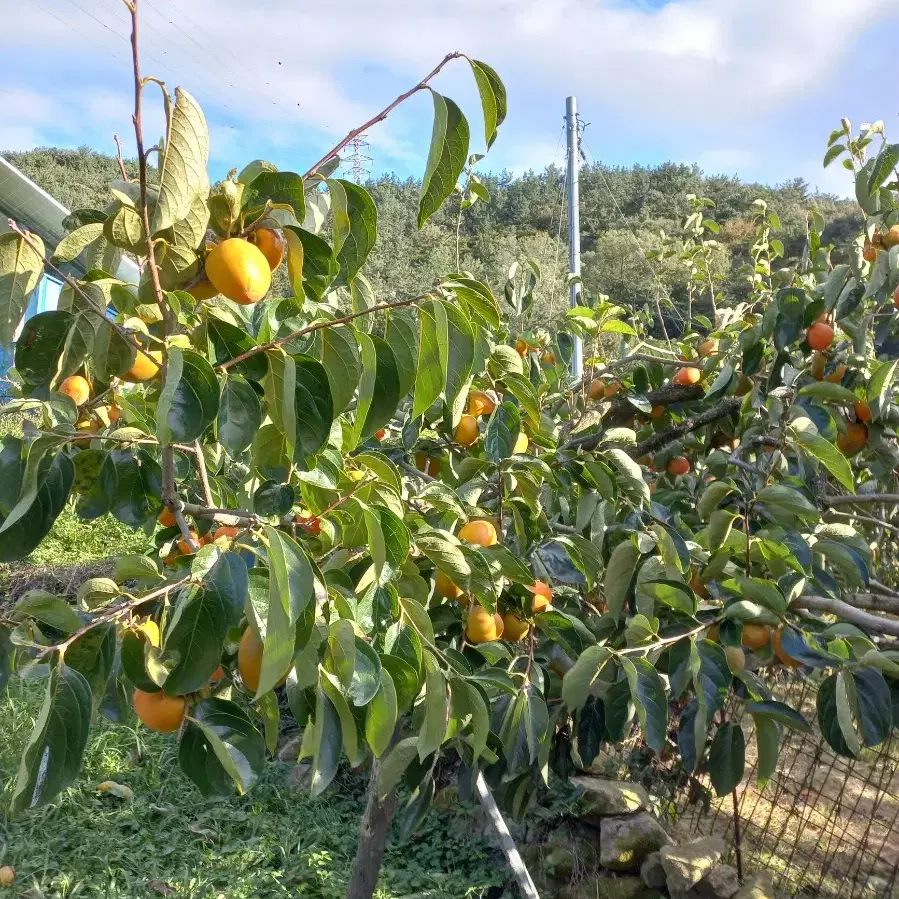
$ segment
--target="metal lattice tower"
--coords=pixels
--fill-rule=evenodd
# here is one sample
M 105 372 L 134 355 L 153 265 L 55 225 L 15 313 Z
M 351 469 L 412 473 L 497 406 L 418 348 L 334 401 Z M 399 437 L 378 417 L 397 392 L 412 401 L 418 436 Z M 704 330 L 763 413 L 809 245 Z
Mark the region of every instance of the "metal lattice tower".
M 350 152 L 346 158 L 350 177 L 357 184 L 363 184 L 371 175 L 371 166 L 373 159 L 366 153 L 370 150 L 370 145 L 367 139 L 367 134 L 359 134 L 348 145 Z

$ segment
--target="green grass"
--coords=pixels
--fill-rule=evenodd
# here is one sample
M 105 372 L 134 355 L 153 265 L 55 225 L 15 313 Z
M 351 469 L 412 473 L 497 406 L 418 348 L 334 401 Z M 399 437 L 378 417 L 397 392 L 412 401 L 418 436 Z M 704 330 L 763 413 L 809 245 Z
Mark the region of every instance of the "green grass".
M 151 733 L 141 727 L 101 723 L 93 729 L 82 774 L 52 805 L 0 822 L 0 863 L 16 867 L 16 884 L 9 890 L 0 890 L 0 898 L 158 899 L 160 895 L 198 899 L 259 899 L 302 896 L 320 899 L 342 899 L 352 862 L 366 785 L 365 778 L 346 773 L 321 797 L 313 799 L 290 783 L 290 766 L 272 762 L 249 795 L 226 800 L 204 800 L 178 770 L 175 739 Z M 473 836 L 477 822 L 471 810 L 455 802 L 451 813 L 434 809 L 408 844 L 391 838 L 377 894 L 378 899 L 456 899 L 484 896 L 491 885 L 503 885 L 507 878 L 503 864 L 485 840 Z M 0 780 L 5 787 L 1 805 L 6 809 L 21 752 L 40 704 L 41 685 L 14 681 L 0 704 Z M 110 779 L 132 788 L 135 799 L 131 803 L 95 790 L 97 783 Z

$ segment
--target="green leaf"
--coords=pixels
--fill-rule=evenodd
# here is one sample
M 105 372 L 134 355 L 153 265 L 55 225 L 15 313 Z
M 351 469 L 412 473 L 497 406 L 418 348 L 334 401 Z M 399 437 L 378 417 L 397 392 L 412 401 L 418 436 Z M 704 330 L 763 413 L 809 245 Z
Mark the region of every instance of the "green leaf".
M 477 321 L 482 321 L 487 327 L 498 327 L 500 322 L 500 313 L 498 301 L 486 284 L 469 277 L 457 275 L 439 285 L 446 290 L 451 290 L 467 309 L 469 315 Z M 521 358 L 518 357 L 518 364 L 517 373 L 522 374 Z M 517 357 L 518 355 L 512 347 L 505 347 Z
M 444 393 L 446 403 L 451 407 L 467 383 L 472 371 L 475 355 L 474 333 L 469 322 L 455 304 L 443 303 L 447 321 L 447 355 L 446 378 Z
M 295 296 L 300 299 L 310 296 L 317 301 L 321 300 L 339 273 L 339 265 L 329 244 L 324 239 L 304 229 L 286 225 L 284 230 L 287 246 L 288 276 Z
M 157 408 L 157 435 L 161 443 L 189 443 L 200 437 L 208 426 L 215 420 L 219 409 L 219 385 L 212 368 L 206 358 L 195 352 L 173 347 L 168 350 L 165 381 Z
M 777 724 L 769 718 L 761 717 L 754 717 L 758 753 L 758 760 L 757 764 L 758 784 L 760 789 L 764 788 L 776 771 L 777 762 L 780 746 L 780 731 Z
M 51 258 L 52 262 L 56 264 L 73 262 L 91 244 L 104 234 L 105 226 L 103 221 L 98 223 L 88 223 L 77 228 L 65 236 L 57 246 Z
M 867 191 L 869 196 L 879 189 L 894 170 L 899 161 L 899 144 L 884 144 L 877 156 L 868 178 Z
M 648 659 L 640 658 L 633 661 L 626 657 L 621 657 L 621 663 L 627 677 L 632 699 L 637 711 L 637 715 L 644 732 L 647 745 L 660 755 L 666 743 L 668 716 L 668 702 L 661 677 Z
M 459 107 L 450 99 L 432 91 L 434 106 L 434 121 L 429 156 L 422 184 L 422 194 L 419 202 L 418 229 L 434 214 L 453 191 L 466 163 L 469 145 L 469 126 Z
M 512 456 L 515 444 L 520 432 L 520 414 L 518 408 L 508 400 L 496 406 L 488 422 L 484 439 L 484 448 L 488 458 L 497 463 Z
M 64 598 L 40 589 L 34 589 L 26 592 L 18 599 L 10 614 L 13 621 L 21 621 L 32 619 L 42 625 L 69 635 L 75 633 L 82 625 L 81 619 L 69 602 Z
M 189 93 L 178 87 L 175 91 L 175 102 L 171 114 L 159 178 L 159 194 L 153 211 L 150 230 L 154 236 L 188 216 L 196 198 L 207 196 L 209 187 L 206 167 L 209 153 L 209 138 L 207 125 L 201 108 Z
M 15 345 L 15 369 L 27 386 L 32 388 L 49 387 L 56 376 L 59 364 L 73 320 L 72 314 L 65 311 L 50 311 L 37 314 L 27 320 Z
M 379 799 L 383 801 L 396 787 L 406 770 L 419 753 L 417 747 L 418 737 L 410 737 L 399 741 L 387 754 L 379 767 L 377 786 Z
M 709 754 L 708 763 L 709 772 L 714 789 L 719 797 L 732 793 L 739 784 L 743 776 L 745 767 L 745 742 L 741 728 L 735 724 L 723 724 L 718 729 L 713 740 Z
M 101 471 L 100 486 L 111 481 L 114 485 L 110 510 L 116 519 L 134 528 L 142 527 L 147 521 L 157 516 L 162 509 L 161 492 L 161 470 L 157 462 L 143 450 L 136 454 L 129 450 L 112 450 L 109 455 L 115 474 L 114 479 L 105 478 L 103 474 L 106 464 Z
M 90 684 L 78 671 L 60 662 L 52 670 L 48 681 L 43 704 L 23 754 L 10 804 L 13 813 L 46 804 L 73 781 L 79 772 L 88 734 L 92 710 L 92 698 Z
M 415 536 L 415 542 L 418 549 L 427 556 L 434 565 L 460 587 L 467 588 L 471 575 L 471 567 L 457 541 L 452 540 L 441 532 L 434 531 L 427 533 L 420 533 Z
M 791 437 L 806 453 L 822 463 L 834 478 L 850 492 L 855 492 L 854 480 L 849 462 L 837 447 L 811 429 L 802 429 L 797 427 L 795 420 L 789 427 Z
M 757 493 L 756 498 L 758 502 L 765 503 L 802 518 L 806 518 L 810 520 L 816 520 L 820 518 L 820 511 L 812 505 L 806 497 L 797 490 L 783 485 L 775 485 L 764 488 Z
M 264 640 L 263 661 L 256 695 L 260 696 L 272 689 L 289 669 L 294 652 L 296 624 L 314 596 L 314 577 L 312 567 L 302 547 L 288 535 L 271 526 L 266 526 L 265 534 L 268 541 L 269 573 L 269 603 Z
M 810 732 L 811 726 L 800 713 L 784 703 L 776 700 L 767 700 L 746 704 L 746 710 L 757 719 L 764 718 L 798 731 L 804 733 Z
M 257 344 L 251 335 L 242 328 L 219 317 L 213 308 L 209 308 L 206 324 L 206 332 L 209 348 L 209 360 L 214 366 L 227 362 L 255 348 Z M 247 359 L 230 367 L 229 371 L 240 375 L 252 381 L 262 381 L 268 370 L 268 361 L 265 353 L 257 353 Z
M 326 697 L 332 704 L 337 713 L 340 722 L 342 747 L 346 754 L 351 765 L 356 766 L 362 762 L 364 755 L 364 750 L 360 743 L 360 736 L 356 720 L 345 697 L 338 687 L 333 676 L 326 673 L 321 680 L 321 686 Z
M 449 707 L 446 680 L 436 660 L 429 651 L 424 654 L 425 673 L 424 718 L 419 735 L 417 748 L 419 759 L 423 760 L 442 745 L 447 728 Z
M 294 458 L 295 462 L 304 462 L 306 458 L 316 455 L 327 443 L 334 417 L 334 412 L 328 374 L 322 364 L 310 356 L 294 356 L 295 368 L 294 401 L 296 428 L 296 436 Z
M 536 389 L 526 377 L 510 372 L 505 375 L 502 380 L 507 389 L 518 401 L 522 409 L 533 425 L 539 426 L 540 420 L 540 413 L 539 398 Z
M 296 502 L 296 490 L 291 485 L 280 483 L 274 480 L 266 480 L 254 491 L 252 505 L 253 511 L 258 515 L 267 517 L 272 516 L 282 516 L 288 513 Z
M 229 374 L 222 389 L 218 413 L 218 437 L 221 444 L 230 455 L 235 456 L 242 452 L 250 446 L 263 421 L 263 408 L 256 390 L 239 374 Z
M 604 575 L 603 590 L 609 614 L 615 619 L 619 619 L 624 609 L 625 601 L 630 590 L 637 563 L 641 554 L 634 542 L 630 539 L 626 539 L 615 547 L 611 555 Z
M 704 491 L 697 504 L 697 512 L 703 520 L 708 520 L 711 514 L 720 504 L 724 499 L 735 491 L 735 485 L 729 481 L 721 480 L 717 480 L 709 484 Z
M 240 795 L 249 790 L 262 772 L 265 765 L 265 741 L 244 710 L 233 701 L 211 696 L 192 706 L 189 719 L 179 745 L 179 763 L 182 770 L 193 782 L 204 796 L 229 795 L 236 789 Z
M 469 59 L 480 96 L 484 121 L 486 147 L 490 148 L 496 137 L 498 128 L 503 122 L 506 116 L 507 108 L 506 90 L 501 80 L 495 71 L 488 64 L 475 60 Z
M 825 155 L 823 162 L 823 166 L 825 168 L 839 156 L 846 151 L 846 147 L 840 144 L 836 144 L 829 147 Z
M 263 170 L 248 183 L 248 189 L 244 192 L 243 205 L 245 209 L 259 210 L 265 206 L 267 201 L 282 207 L 287 206 L 290 211 L 283 209 L 273 209 L 268 214 L 284 225 L 298 225 L 305 220 L 305 199 L 303 178 L 298 173 Z
M 877 421 L 889 405 L 892 383 L 895 376 L 896 369 L 899 364 L 899 360 L 881 362 L 875 369 L 867 386 L 866 396 L 871 412 L 872 420 Z
M 377 235 L 377 210 L 373 200 L 364 188 L 348 180 L 328 179 L 327 184 L 331 197 L 333 228 L 333 247 L 342 278 L 348 283 L 352 282 L 364 264 L 375 242 Z
M 859 399 L 854 392 L 843 386 L 827 381 L 819 381 L 802 387 L 798 392 L 798 396 L 808 396 L 814 398 L 841 404 L 852 404 Z
M 510 374 L 524 376 L 524 370 L 521 356 L 511 347 L 500 343 L 492 351 L 488 365 L 488 369 L 493 378 L 500 380 L 504 379 Z
M 347 407 L 355 394 L 362 370 L 362 365 L 356 333 L 350 327 L 331 327 L 322 330 L 322 347 L 321 360 L 328 377 L 333 406 L 333 415 L 340 415 Z
M 413 403 L 412 417 L 417 418 L 425 412 L 440 395 L 444 388 L 447 376 L 448 343 L 447 317 L 444 305 L 436 301 L 428 301 L 419 307 L 420 333 L 417 370 Z
M 612 655 L 606 647 L 593 645 L 586 648 L 577 659 L 574 665 L 567 673 L 562 681 L 562 698 L 571 710 L 575 710 L 581 708 L 587 700 L 593 687 L 606 663 Z
M 629 680 L 625 677 L 612 683 L 606 693 L 605 701 L 606 731 L 607 737 L 610 742 L 617 743 L 624 740 L 634 716 L 635 709 L 632 701 Z
M 71 668 L 81 673 L 89 685 L 93 698 L 93 709 L 96 710 L 105 696 L 107 684 L 113 667 L 116 649 L 116 639 L 115 626 L 109 622 L 99 622 L 82 633 L 65 650 L 65 663 Z
M 337 771 L 342 749 L 342 739 L 341 722 L 335 706 L 320 688 L 317 692 L 313 741 L 315 749 L 313 756 L 313 770 L 311 790 L 313 796 L 318 796 L 329 786 Z
M 388 311 L 385 338 L 395 356 L 399 380 L 399 396 L 406 396 L 414 386 L 417 368 L 419 327 L 416 314 L 410 309 L 403 308 Z
M 230 602 L 228 597 L 217 591 L 189 585 L 179 593 L 164 633 L 162 646 L 163 662 L 173 664 L 163 686 L 170 695 L 180 695 L 197 691 L 208 684 L 212 675 L 221 662 L 223 644 L 229 628 L 239 621 L 242 606 Z
M 375 757 L 380 758 L 390 745 L 398 715 L 397 693 L 392 678 L 386 669 L 382 668 L 380 672 L 380 681 L 377 692 L 368 706 L 365 727 L 366 739 Z
M 103 234 L 112 245 L 136 254 L 146 255 L 147 248 L 141 217 L 137 210 L 131 206 L 122 205 L 105 221 L 103 228 Z M 197 243 L 193 243 L 191 248 L 196 248 Z
M 643 477 L 642 469 L 624 450 L 616 448 L 605 449 L 603 453 L 611 466 L 618 473 L 618 483 L 621 488 L 633 502 L 644 503 L 649 502 L 649 489 Z
M 395 413 L 401 397 L 399 383 L 400 376 L 396 358 L 389 344 L 381 338 L 359 332 L 357 336 L 360 344 L 363 369 L 363 373 L 358 392 L 356 416 L 357 425 L 356 442 L 369 438 L 388 423 Z
M 0 527 L 0 562 L 18 561 L 29 555 L 42 541 L 48 533 L 65 505 L 74 480 L 74 465 L 67 455 L 60 453 L 47 465 L 45 459 L 35 468 L 32 489 L 24 490 L 15 506 L 6 517 Z
M 404 523 L 395 513 L 384 507 L 373 508 L 366 505 L 363 510 L 369 539 L 369 543 L 379 586 L 384 585 L 395 578 L 408 555 L 410 547 L 410 534 Z

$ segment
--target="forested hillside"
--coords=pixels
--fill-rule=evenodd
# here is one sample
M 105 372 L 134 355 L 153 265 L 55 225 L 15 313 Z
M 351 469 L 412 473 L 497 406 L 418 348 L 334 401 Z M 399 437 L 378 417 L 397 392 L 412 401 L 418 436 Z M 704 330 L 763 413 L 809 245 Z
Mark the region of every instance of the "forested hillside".
M 657 297 L 683 299 L 688 273 L 676 259 L 646 261 L 643 252 L 661 247 L 660 233 L 679 236 L 684 218 L 691 210 L 690 195 L 708 197 L 714 204 L 706 214 L 720 226 L 710 260 L 725 294 L 739 297 L 745 288 L 740 272 L 753 239 L 753 200 L 764 199 L 781 218 L 780 238 L 788 261 L 802 255 L 808 210 L 817 208 L 827 223 L 824 240 L 839 243 L 862 226 L 855 204 L 827 195 L 814 195 L 800 178 L 774 188 L 729 177 L 704 175 L 697 166 L 668 163 L 655 167 L 609 168 L 601 165 L 583 166 L 581 176 L 583 274 L 586 291 L 607 293 L 618 302 L 640 304 Z M 490 203 L 477 202 L 458 216 L 460 199 L 451 201 L 419 231 L 415 223 L 419 182 L 385 175 L 367 185 L 379 209 L 379 236 L 365 269 L 380 299 L 410 295 L 428 287 L 438 273 L 455 269 L 458 246 L 459 266 L 501 288 L 512 262 L 537 261 L 543 278 L 535 293 L 532 322 L 545 324 L 565 309 L 567 293 L 564 282 L 567 263 L 564 171 L 551 167 L 518 177 L 507 174 L 481 176 L 490 194 Z M 2 155 L 70 208 L 102 206 L 108 198 L 106 184 L 120 176 L 115 158 L 84 148 L 77 150 L 43 149 Z

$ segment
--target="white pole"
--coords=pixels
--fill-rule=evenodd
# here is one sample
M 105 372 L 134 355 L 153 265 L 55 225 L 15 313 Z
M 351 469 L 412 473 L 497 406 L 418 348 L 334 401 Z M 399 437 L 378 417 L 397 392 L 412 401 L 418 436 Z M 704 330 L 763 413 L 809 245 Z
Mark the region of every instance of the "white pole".
M 568 167 L 567 172 L 568 200 L 569 272 L 580 277 L 581 268 L 580 263 L 579 192 L 578 178 L 579 174 L 579 139 L 576 96 L 569 96 L 566 100 L 566 120 Z M 575 337 L 572 353 L 571 364 L 572 377 L 579 380 L 583 374 L 583 353 L 581 337 Z M 570 304 L 572 308 L 579 305 L 580 283 L 572 283 L 570 290 Z

